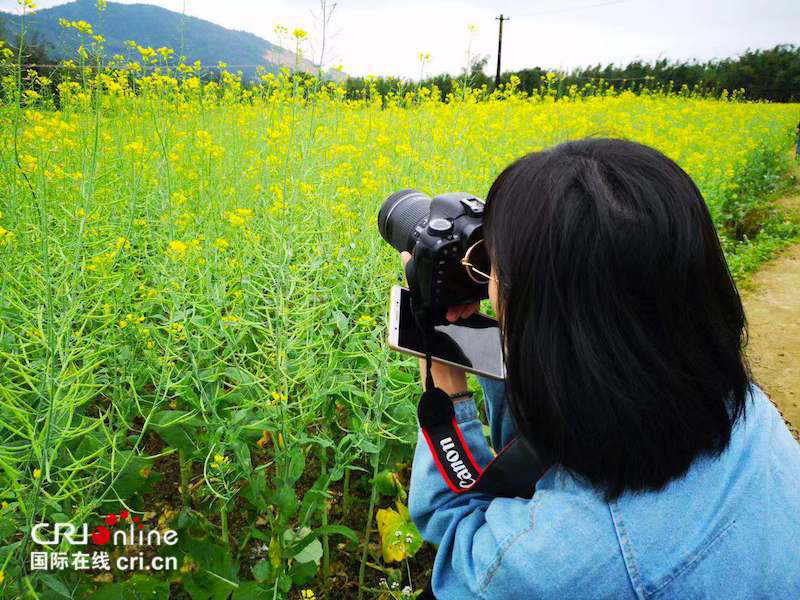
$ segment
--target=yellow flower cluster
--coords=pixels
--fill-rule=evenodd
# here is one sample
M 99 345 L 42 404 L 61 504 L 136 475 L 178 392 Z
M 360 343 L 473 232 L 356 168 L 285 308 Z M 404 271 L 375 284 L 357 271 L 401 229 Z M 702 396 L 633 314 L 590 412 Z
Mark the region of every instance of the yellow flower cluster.
M 81 20 L 75 21 L 71 21 L 61 18 L 59 20 L 59 24 L 62 28 L 67 29 L 73 29 L 82 34 L 89 36 L 93 36 L 94 34 L 93 26 L 89 23 L 85 21 Z
M 223 455 L 219 454 L 215 454 L 214 459 L 211 463 L 211 467 L 215 469 L 220 469 L 224 466 L 230 463 L 230 457 Z
M 182 260 L 187 258 L 193 251 L 198 249 L 200 245 L 200 240 L 196 237 L 187 243 L 180 240 L 173 240 L 168 243 L 166 253 L 172 260 Z
M 207 158 L 219 158 L 224 154 L 225 150 L 222 146 L 214 144 L 213 139 L 210 133 L 204 130 L 200 130 L 196 132 L 196 146 Z
M 182 323 L 176 322 L 169 325 L 168 330 L 175 337 L 180 340 L 186 340 L 187 338 L 186 334 L 185 329 Z
M 0 226 L 0 247 L 11 243 L 14 237 L 14 233 Z
M 249 208 L 238 208 L 231 211 L 227 211 L 223 214 L 230 224 L 235 227 L 245 227 L 253 216 L 253 210 Z
M 368 329 L 375 326 L 376 322 L 375 318 L 369 315 L 362 315 L 358 318 L 357 323 L 358 325 Z
M 276 391 L 271 392 L 272 404 L 282 403 L 286 403 L 288 400 L 287 394 L 283 394 Z

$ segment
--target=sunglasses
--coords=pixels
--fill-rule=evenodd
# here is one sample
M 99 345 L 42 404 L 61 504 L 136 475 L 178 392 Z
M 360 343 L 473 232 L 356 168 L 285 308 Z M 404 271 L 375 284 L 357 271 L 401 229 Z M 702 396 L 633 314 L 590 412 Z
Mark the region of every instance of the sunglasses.
M 483 238 L 471 245 L 460 262 L 465 268 L 470 279 L 479 284 L 485 284 L 491 281 L 497 282 L 497 278 L 490 274 L 491 270 L 490 262 L 486 250 Z

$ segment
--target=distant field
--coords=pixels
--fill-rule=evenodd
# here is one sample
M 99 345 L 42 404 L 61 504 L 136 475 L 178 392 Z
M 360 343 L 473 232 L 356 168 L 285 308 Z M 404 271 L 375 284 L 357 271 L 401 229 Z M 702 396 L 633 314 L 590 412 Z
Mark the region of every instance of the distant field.
M 479 99 L 473 91 L 446 104 L 411 92 L 404 98 L 343 101 L 340 89 L 280 76 L 247 91 L 230 75 L 220 83 L 203 83 L 191 73 L 130 78 L 111 70 L 89 83 L 62 83 L 60 110 L 55 110 L 47 81 L 25 94 L 19 112 L 12 102 L 0 108 L 0 490 L 0 564 L 6 598 L 18 597 L 20 570 L 32 547 L 18 544 L 26 528 L 42 520 L 100 524 L 103 515 L 128 509 L 154 527 L 177 529 L 181 540 L 168 550 L 179 558 L 180 569 L 164 577 L 137 573 L 127 589 L 153 590 L 152 598 L 168 598 L 167 581 L 174 597 L 221 598 L 299 597 L 301 589 L 351 596 L 363 568 L 365 585 L 378 588 L 381 577 L 408 586 L 405 567 L 380 550 L 373 509 L 390 505 L 406 477 L 416 431 L 417 376 L 413 362 L 388 351 L 383 341 L 389 288 L 399 273 L 399 259 L 377 234 L 378 206 L 393 191 L 411 186 L 426 192 L 469 191 L 482 197 L 501 168 L 522 154 L 586 135 L 622 136 L 655 146 L 680 163 L 701 188 L 717 225 L 734 275 L 739 279 L 800 232 L 800 226 L 773 212 L 769 200 L 786 179 L 792 135 L 800 107 L 673 96 L 591 95 L 555 102 L 546 92 L 530 98 L 511 92 Z M 130 573 L 94 571 L 33 572 L 28 584 L 46 597 L 117 598 Z M 393 555 L 404 560 L 417 546 L 416 538 L 406 547 Z M 14 98 L 13 81 L 5 80 L 6 98 Z M 368 521 L 373 531 L 362 560 Z M 424 574 L 413 571 L 418 588 Z

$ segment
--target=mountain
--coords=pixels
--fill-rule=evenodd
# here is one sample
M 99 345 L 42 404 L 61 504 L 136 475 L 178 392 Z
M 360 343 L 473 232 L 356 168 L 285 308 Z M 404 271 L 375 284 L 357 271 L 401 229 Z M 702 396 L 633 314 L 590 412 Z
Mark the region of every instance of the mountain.
M 294 68 L 296 61 L 294 53 L 248 32 L 231 30 L 202 19 L 184 15 L 156 6 L 144 4 L 124 4 L 109 2 L 105 11 L 99 15 L 95 0 L 79 0 L 39 11 L 26 17 L 27 29 L 26 39 L 43 43 L 49 56 L 56 59 L 74 59 L 81 41 L 74 29 L 66 30 L 59 25 L 59 19 L 91 23 L 95 32 L 106 38 L 106 57 L 116 54 L 131 56 L 131 50 L 124 42 L 131 40 L 144 47 L 166 47 L 174 49 L 176 61 L 180 54 L 185 55 L 187 64 L 199 59 L 205 67 L 215 68 L 220 61 L 226 63 L 230 72 L 241 70 L 247 80 L 255 75 L 257 66 L 263 66 L 267 72 L 276 72 L 285 66 Z M 0 11 L 0 29 L 8 35 L 19 30 L 19 16 Z M 305 71 L 317 73 L 317 65 L 302 57 L 298 62 L 298 68 Z M 325 76 L 340 78 L 344 74 L 331 71 Z

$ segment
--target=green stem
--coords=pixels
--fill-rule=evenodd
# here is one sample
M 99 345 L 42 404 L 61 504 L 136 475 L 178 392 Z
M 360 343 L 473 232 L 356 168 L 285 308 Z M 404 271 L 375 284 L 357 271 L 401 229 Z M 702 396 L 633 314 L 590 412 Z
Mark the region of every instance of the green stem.
M 362 600 L 363 596 L 365 569 L 367 560 L 369 540 L 372 528 L 371 526 L 377 496 L 376 487 L 372 486 L 371 492 L 363 545 L 362 555 L 359 568 L 359 578 L 358 576 L 359 587 L 358 600 Z M 379 454 L 375 456 L 373 471 L 373 480 L 378 476 Z
M 351 471 L 347 469 L 344 476 L 343 491 L 343 513 L 348 514 L 350 507 L 351 500 L 350 491 L 350 479 Z
M 322 537 L 323 554 L 322 565 L 323 592 L 326 599 L 330 597 L 330 558 L 329 537 L 326 532 Z M 328 524 L 328 516 L 329 506 L 327 501 L 323 496 L 322 509 L 322 514 L 321 518 L 323 527 L 327 528 Z M 321 477 L 324 478 L 327 472 L 327 451 L 322 447 L 321 460 Z
M 220 510 L 220 516 L 222 532 L 222 540 L 224 545 L 227 546 L 229 542 L 228 518 L 227 503 L 222 503 Z
M 181 500 L 184 506 L 188 506 L 190 501 L 189 490 L 189 484 L 191 472 L 191 461 L 184 450 L 180 449 L 179 450 L 180 489 Z

